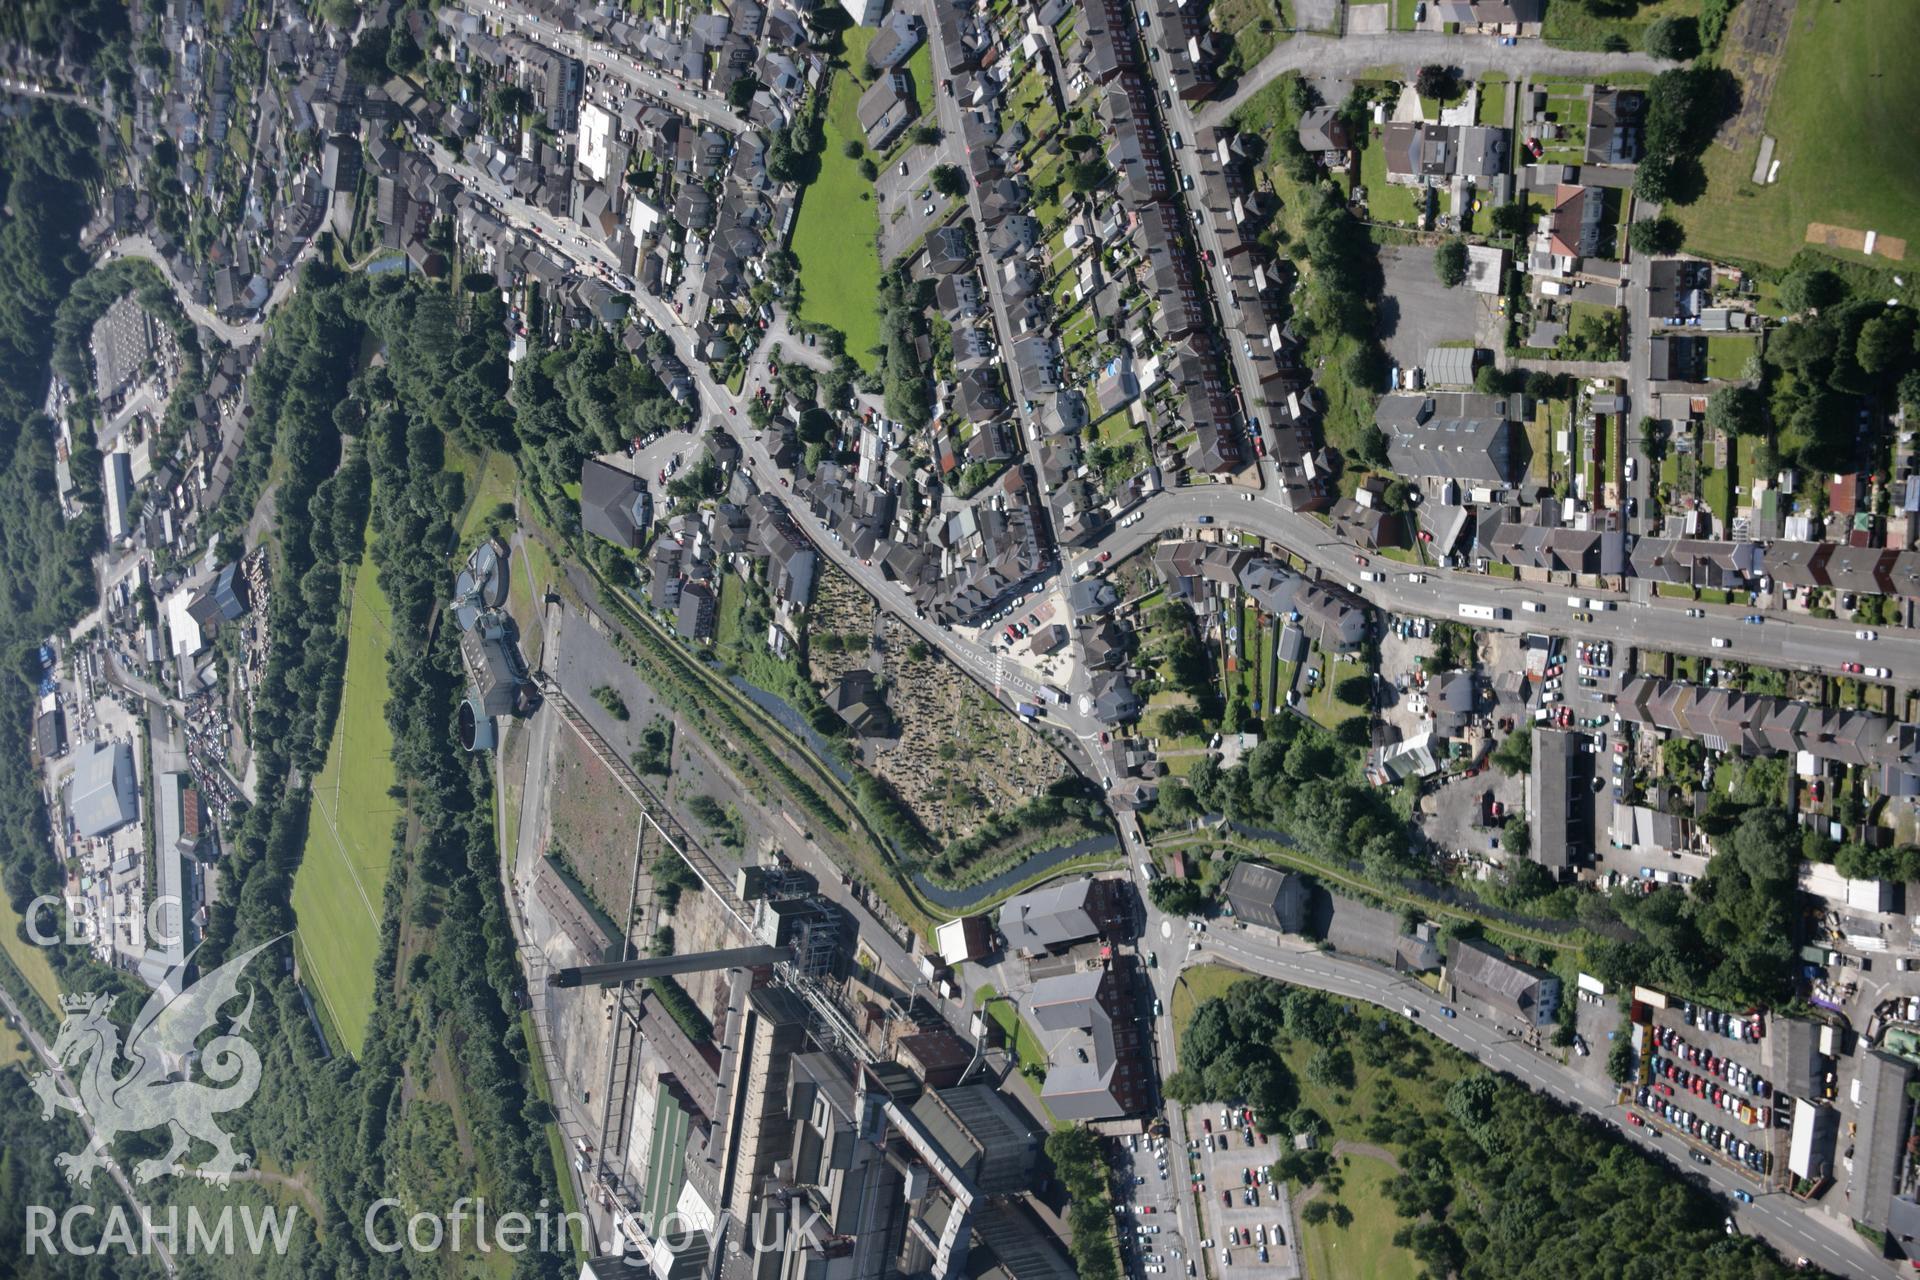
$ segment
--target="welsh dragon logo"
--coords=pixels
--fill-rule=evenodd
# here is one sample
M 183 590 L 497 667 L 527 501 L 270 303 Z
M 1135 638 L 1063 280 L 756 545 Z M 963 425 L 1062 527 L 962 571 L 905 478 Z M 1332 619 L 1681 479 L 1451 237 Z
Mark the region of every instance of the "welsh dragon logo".
M 59 1108 L 81 1114 L 93 1124 L 93 1138 L 77 1152 L 58 1154 L 55 1162 L 71 1182 L 86 1188 L 96 1170 L 109 1162 L 108 1147 L 115 1135 L 167 1127 L 171 1146 L 163 1156 L 136 1162 L 133 1176 L 143 1184 L 163 1175 L 190 1172 L 181 1160 L 196 1138 L 214 1148 L 214 1156 L 192 1172 L 223 1185 L 234 1171 L 250 1166 L 251 1156 L 238 1151 L 214 1117 L 247 1105 L 259 1087 L 262 1067 L 256 1050 L 241 1034 L 248 1028 L 255 995 L 250 983 L 245 1007 L 228 1021 L 227 1029 L 198 1049 L 197 1070 L 218 1088 L 191 1078 L 197 1040 L 215 1024 L 222 1008 L 238 996 L 240 979 L 248 964 L 278 938 L 237 956 L 174 995 L 186 965 L 174 970 L 143 1006 L 124 1042 L 108 1014 L 111 997 L 84 993 L 62 997 L 66 1014 L 52 1049 L 58 1066 L 31 1077 L 47 1119 Z M 125 1075 L 114 1075 L 123 1056 L 132 1068 Z

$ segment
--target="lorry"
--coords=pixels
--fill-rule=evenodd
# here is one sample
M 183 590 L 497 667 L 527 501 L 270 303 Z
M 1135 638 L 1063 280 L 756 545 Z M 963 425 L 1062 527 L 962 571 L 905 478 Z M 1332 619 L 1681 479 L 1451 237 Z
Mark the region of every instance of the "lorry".
M 1069 701 L 1069 695 L 1063 690 L 1055 686 L 1045 685 L 1043 689 L 1056 705 L 1066 705 Z
M 1510 616 L 1509 611 L 1503 607 L 1462 603 L 1458 606 L 1460 616 L 1482 620 L 1504 619 Z

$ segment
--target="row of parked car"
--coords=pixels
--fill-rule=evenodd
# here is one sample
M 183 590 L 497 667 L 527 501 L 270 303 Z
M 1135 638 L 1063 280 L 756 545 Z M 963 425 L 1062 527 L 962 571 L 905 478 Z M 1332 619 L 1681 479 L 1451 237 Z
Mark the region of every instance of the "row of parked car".
M 1739 1015 L 1697 1007 L 1690 1003 L 1683 1004 L 1683 1017 L 1687 1025 L 1743 1042 L 1758 1043 L 1765 1032 L 1761 1014 Z
M 1772 1092 L 1770 1084 L 1751 1069 L 1702 1047 L 1690 1044 L 1670 1028 L 1655 1028 L 1654 1046 L 1679 1059 L 1724 1080 L 1736 1088 L 1757 1098 L 1768 1098 Z
M 1770 1107 L 1749 1101 L 1736 1092 L 1677 1066 L 1672 1062 L 1656 1055 L 1649 1063 L 1656 1076 L 1654 1090 L 1664 1096 L 1672 1096 L 1673 1085 L 1731 1114 L 1737 1115 L 1745 1123 L 1764 1128 L 1772 1126 L 1773 1115 Z
M 1772 1155 L 1759 1144 L 1735 1136 L 1730 1130 L 1706 1120 L 1664 1099 L 1647 1086 L 1642 1086 L 1635 1095 L 1639 1104 L 1676 1129 L 1721 1152 L 1737 1163 L 1743 1164 L 1756 1173 L 1765 1174 L 1771 1171 Z M 1637 1115 L 1629 1113 L 1630 1120 L 1637 1125 L 1643 1123 Z M 1695 1151 L 1694 1159 L 1704 1162 L 1704 1157 Z

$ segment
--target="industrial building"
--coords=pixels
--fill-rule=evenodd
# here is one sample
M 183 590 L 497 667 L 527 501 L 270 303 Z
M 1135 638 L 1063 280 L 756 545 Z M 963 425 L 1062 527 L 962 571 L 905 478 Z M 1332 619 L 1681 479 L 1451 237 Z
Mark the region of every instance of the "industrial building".
M 85 837 L 104 836 L 137 819 L 139 812 L 138 790 L 131 748 L 127 742 L 90 743 L 77 754 L 69 798 L 69 811 L 76 834 Z

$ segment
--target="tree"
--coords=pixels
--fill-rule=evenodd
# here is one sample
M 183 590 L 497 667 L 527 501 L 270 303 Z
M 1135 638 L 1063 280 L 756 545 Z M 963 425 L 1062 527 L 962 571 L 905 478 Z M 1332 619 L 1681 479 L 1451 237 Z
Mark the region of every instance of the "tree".
M 1787 312 L 1795 314 L 1808 310 L 1827 307 L 1846 299 L 1848 291 L 1845 281 L 1832 270 L 1815 267 L 1792 272 L 1782 279 L 1779 286 L 1780 302 Z
M 930 146 L 937 145 L 941 139 L 942 135 L 941 131 L 937 125 L 929 124 L 923 124 L 914 128 L 911 137 L 913 144 L 921 146 Z
M 526 90 L 514 85 L 502 85 L 494 91 L 492 100 L 495 110 L 502 116 L 510 120 L 516 120 L 533 108 L 532 98 Z
M 1074 164 L 1069 170 L 1068 183 L 1073 191 L 1083 194 L 1096 190 L 1108 180 L 1110 170 L 1103 156 L 1095 154 Z
M 1369 421 L 1363 429 L 1359 448 L 1360 460 L 1376 468 L 1387 468 L 1390 464 L 1389 443 L 1385 433 L 1377 424 Z
M 857 159 L 863 155 L 865 149 L 863 143 L 857 139 L 849 139 L 844 144 L 842 149 L 843 155 L 850 159 Z
M 1492 763 L 1503 773 L 1509 776 L 1530 772 L 1532 764 L 1532 737 L 1530 729 L 1521 728 L 1508 735 L 1491 757 Z
M 1167 708 L 1159 714 L 1160 733 L 1175 738 L 1198 736 L 1205 732 L 1205 722 L 1196 710 L 1190 706 L 1180 705 Z
M 1288 86 L 1289 104 L 1295 116 L 1301 116 L 1321 105 L 1321 96 L 1316 86 L 1310 81 L 1301 77 L 1294 77 Z
M 1648 152 L 1641 160 L 1636 170 L 1634 192 L 1639 198 L 1654 203 L 1663 203 L 1672 198 L 1675 191 L 1673 158 L 1666 154 Z
M 1435 64 L 1429 64 L 1419 68 L 1415 80 L 1416 91 L 1420 96 L 1444 101 L 1459 96 L 1459 78 L 1455 69 Z
M 386 58 L 388 69 L 396 75 L 409 75 L 419 67 L 424 58 L 424 54 L 404 24 L 396 24 L 390 34 Z
M 764 87 L 755 76 L 749 74 L 737 77 L 728 87 L 726 95 L 729 106 L 737 113 L 744 112 L 748 109 L 757 93 Z
M 1643 37 L 1643 49 L 1652 56 L 1670 61 L 1687 61 L 1697 56 L 1700 51 L 1699 26 L 1694 18 L 1668 16 L 1655 19 L 1647 28 Z
M 1630 1038 L 1625 1034 L 1620 1034 L 1610 1043 L 1607 1058 L 1607 1068 L 1611 1079 L 1618 1083 L 1625 1083 L 1632 1079 L 1635 1065 L 1634 1053 Z
M 1346 1048 L 1339 1046 L 1317 1048 L 1309 1057 L 1304 1070 L 1306 1079 L 1318 1087 L 1332 1089 L 1350 1089 L 1354 1082 L 1354 1065 L 1352 1055 Z
M 1450 288 L 1458 287 L 1465 280 L 1468 262 L 1468 247 L 1465 239 L 1454 237 L 1443 243 L 1436 252 L 1434 262 L 1436 274 L 1441 283 Z
M 1169 914 L 1180 915 L 1193 915 L 1203 910 L 1207 902 L 1206 896 L 1197 883 L 1188 879 L 1163 876 L 1149 883 L 1148 897 L 1157 908 Z
M 1892 307 L 1884 310 L 1867 321 L 1860 330 L 1856 348 L 1856 358 L 1861 368 L 1869 374 L 1880 377 L 1898 377 L 1913 365 L 1915 357 L 1915 313 L 1904 307 Z
M 1493 230 L 1503 234 L 1517 236 L 1527 235 L 1533 229 L 1533 213 L 1530 203 L 1525 198 L 1501 205 L 1494 209 L 1490 219 Z
M 1766 427 L 1765 399 L 1757 389 L 1749 386 L 1727 386 L 1714 393 L 1708 403 L 1705 420 L 1708 427 L 1737 435 L 1762 433 Z
M 1364 707 L 1369 704 L 1372 691 L 1372 678 L 1364 673 L 1342 679 L 1335 687 L 1335 696 L 1341 702 L 1351 706 Z
M 966 191 L 966 179 L 963 171 L 954 165 L 939 165 L 931 173 L 933 189 L 944 196 L 957 197 L 964 195 Z
M 1628 236 L 1629 245 L 1635 253 L 1643 255 L 1665 255 L 1679 252 L 1684 242 L 1684 230 L 1678 222 L 1665 216 L 1636 220 L 1630 226 Z
M 1523 819 L 1509 819 L 1502 833 L 1501 842 L 1503 850 L 1510 856 L 1516 858 L 1526 858 L 1531 850 L 1531 837 L 1529 824 Z

